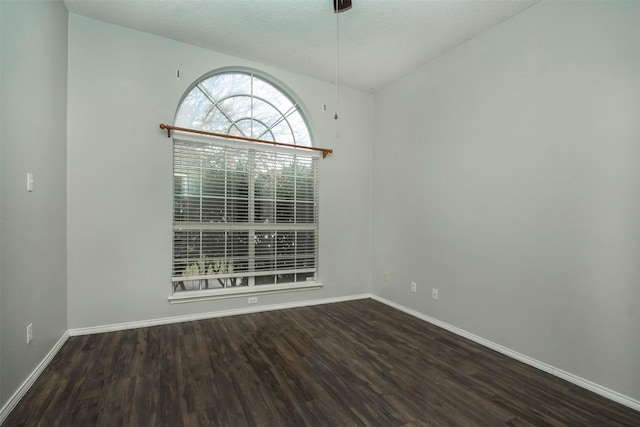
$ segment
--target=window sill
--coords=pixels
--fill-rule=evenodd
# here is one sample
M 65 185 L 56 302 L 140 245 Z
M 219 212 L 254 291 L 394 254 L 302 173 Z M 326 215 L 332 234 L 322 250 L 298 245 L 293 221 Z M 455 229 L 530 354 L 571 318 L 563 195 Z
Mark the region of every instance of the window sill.
M 189 291 L 178 292 L 173 294 L 168 297 L 169 302 L 172 304 L 194 302 L 230 298 L 234 298 L 246 296 L 299 291 L 319 289 L 324 285 L 318 282 L 303 282 L 278 285 L 266 285 L 248 286 L 215 290 Z

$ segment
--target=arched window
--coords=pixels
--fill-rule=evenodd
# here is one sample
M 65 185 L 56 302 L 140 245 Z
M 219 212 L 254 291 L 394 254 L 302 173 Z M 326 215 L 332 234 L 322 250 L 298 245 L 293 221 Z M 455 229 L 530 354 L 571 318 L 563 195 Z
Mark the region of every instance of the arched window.
M 208 75 L 193 84 L 181 102 L 175 120 L 176 126 L 225 134 L 306 146 L 313 146 L 308 126 L 299 104 L 280 87 L 253 72 L 241 71 L 222 71 Z
M 172 298 L 210 297 L 219 294 L 260 292 L 316 286 L 318 219 L 318 183 L 316 169 L 318 153 L 293 148 L 250 143 L 214 137 L 195 137 L 191 134 L 174 132 L 174 184 Z M 192 84 L 180 101 L 174 126 L 228 135 L 312 147 L 311 134 L 299 102 L 293 96 L 271 80 L 254 72 L 222 70 L 205 76 Z

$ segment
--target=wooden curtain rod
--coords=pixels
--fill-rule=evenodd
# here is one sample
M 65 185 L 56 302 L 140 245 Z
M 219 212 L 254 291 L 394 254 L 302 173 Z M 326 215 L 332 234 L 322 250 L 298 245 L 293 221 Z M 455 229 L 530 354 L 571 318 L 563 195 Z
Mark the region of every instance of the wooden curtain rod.
M 325 158 L 328 154 L 333 153 L 332 149 L 316 147 L 300 146 L 292 144 L 283 143 L 257 139 L 247 137 L 235 136 L 192 129 L 172 126 L 161 123 L 160 128 L 167 131 L 167 136 L 171 138 L 171 130 L 174 130 L 199 134 L 219 137 L 223 138 L 254 142 L 276 146 L 280 146 L 317 151 L 322 151 L 322 157 Z

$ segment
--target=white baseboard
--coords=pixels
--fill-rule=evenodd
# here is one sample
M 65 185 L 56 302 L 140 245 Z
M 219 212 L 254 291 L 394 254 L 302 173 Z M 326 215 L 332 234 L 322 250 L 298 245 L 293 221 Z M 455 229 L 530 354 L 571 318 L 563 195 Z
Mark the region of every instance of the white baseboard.
M 76 336 L 109 332 L 170 324 L 230 316 L 253 313 L 276 310 L 302 307 L 340 302 L 371 298 L 372 294 L 360 294 L 347 296 L 294 302 L 278 304 L 253 306 L 249 307 L 222 311 L 201 313 L 197 314 L 154 319 L 92 327 L 71 329 L 68 332 L 70 336 Z
M 468 339 L 507 356 L 550 374 L 616 402 L 631 408 L 640 412 L 640 401 L 634 399 L 600 385 L 587 380 L 525 355 L 456 327 L 399 304 L 376 295 L 371 295 L 372 299 L 394 308 L 460 336 Z
M 2 425 L 11 412 L 39 377 L 44 370 L 62 347 L 69 337 L 69 333 L 67 330 L 38 365 L 14 393 L 0 410 L 0 425 Z

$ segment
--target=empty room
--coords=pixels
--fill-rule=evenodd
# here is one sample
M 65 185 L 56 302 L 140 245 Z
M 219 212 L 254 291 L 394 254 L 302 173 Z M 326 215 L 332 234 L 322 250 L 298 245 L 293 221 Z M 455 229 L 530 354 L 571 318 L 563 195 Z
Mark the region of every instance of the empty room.
M 541 426 L 640 426 L 640 1 L 617 0 L 0 0 L 0 424 L 4 426 Z

